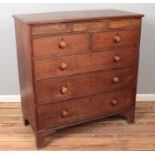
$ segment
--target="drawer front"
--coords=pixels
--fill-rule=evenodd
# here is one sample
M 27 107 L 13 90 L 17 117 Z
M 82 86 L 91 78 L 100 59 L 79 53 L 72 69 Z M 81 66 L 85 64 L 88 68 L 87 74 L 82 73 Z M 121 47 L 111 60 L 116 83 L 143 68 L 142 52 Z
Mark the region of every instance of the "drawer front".
M 65 77 L 42 80 L 36 82 L 36 86 L 37 98 L 38 104 L 44 104 L 49 102 L 53 102 L 61 100 L 83 96 L 84 96 L 96 93 L 107 91 L 118 88 L 127 87 L 127 86 L 136 85 L 137 69 L 137 67 L 131 67 L 127 68 L 118 70 L 104 71 L 91 72 L 89 73 L 76 75 Z
M 127 108 L 129 108 L 133 106 L 135 102 L 135 93 L 136 93 L 134 88 L 126 88 L 128 89 L 124 89 L 115 91 L 108 93 L 103 94 L 103 93 L 90 96 L 91 97 L 87 97 L 71 100 L 65 101 L 58 103 L 48 105 L 40 107 L 38 110 L 39 124 L 39 128 L 40 130 L 44 130 L 60 126 L 78 122 L 81 121 L 94 118 L 98 116 L 102 116 L 106 114 L 109 114 L 116 113 Z
M 49 34 L 66 32 L 70 32 L 70 24 L 45 24 L 43 25 L 33 26 L 32 29 L 32 35 L 36 35 Z
M 33 52 L 34 56 L 38 56 L 61 55 L 67 55 L 72 53 L 76 53 L 81 51 L 85 51 L 89 49 L 89 35 L 85 33 L 83 34 L 78 34 L 62 35 L 52 36 L 36 38 L 33 38 Z
M 139 19 L 134 18 L 136 19 L 129 19 L 115 20 L 110 21 L 110 27 L 111 29 L 116 28 L 125 28 L 136 27 L 140 27 L 141 25 L 141 19 L 137 18 Z
M 102 49 L 102 48 L 104 49 L 112 47 L 120 46 L 125 45 L 137 44 L 137 45 L 139 44 L 140 36 L 140 29 L 138 28 L 133 28 L 135 29 L 121 30 L 105 32 L 99 32 L 93 33 L 92 46 L 93 49 Z
M 93 21 L 89 22 L 82 22 L 74 23 L 73 26 L 73 31 L 83 31 L 98 30 L 107 30 L 108 28 L 108 22 L 104 21 L 98 21 L 94 22 L 96 21 Z
M 117 68 L 131 65 L 132 64 L 136 64 L 138 60 L 138 48 L 134 47 L 128 48 L 130 47 L 126 48 L 122 48 L 110 51 L 96 52 L 89 53 L 70 56 L 53 58 L 49 59 L 40 59 L 35 61 L 34 65 L 35 79 L 38 80 L 53 77 L 57 77 L 66 75 L 70 75 L 74 74 L 87 72 L 92 71 L 108 69 L 113 68 Z

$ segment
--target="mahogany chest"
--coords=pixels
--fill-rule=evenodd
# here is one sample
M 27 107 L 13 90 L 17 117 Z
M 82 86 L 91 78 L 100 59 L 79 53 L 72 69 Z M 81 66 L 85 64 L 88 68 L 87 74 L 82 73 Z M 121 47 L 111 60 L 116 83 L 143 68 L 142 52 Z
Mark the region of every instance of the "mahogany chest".
M 114 10 L 97 10 L 95 11 L 81 11 L 49 13 L 44 13 L 21 15 L 14 15 L 15 23 L 17 50 L 20 86 L 23 116 L 25 125 L 31 124 L 36 138 L 36 144 L 38 148 L 43 147 L 45 138 L 50 134 L 55 132 L 59 129 L 116 114 L 125 116 L 130 123 L 134 121 L 137 75 L 141 27 L 141 23 L 143 15 L 129 12 Z

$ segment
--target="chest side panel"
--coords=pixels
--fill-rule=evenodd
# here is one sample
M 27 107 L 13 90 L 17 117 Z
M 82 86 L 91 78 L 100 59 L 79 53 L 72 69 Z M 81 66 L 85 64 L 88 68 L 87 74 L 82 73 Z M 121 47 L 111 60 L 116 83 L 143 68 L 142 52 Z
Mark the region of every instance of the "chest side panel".
M 32 126 L 34 130 L 37 130 L 37 124 L 35 106 L 35 97 L 33 81 L 33 68 L 32 57 L 31 44 L 30 27 L 27 25 L 17 20 L 15 20 L 16 38 L 17 49 L 18 63 L 19 76 L 20 88 L 20 92 L 22 104 L 23 114 L 24 119 L 27 119 Z

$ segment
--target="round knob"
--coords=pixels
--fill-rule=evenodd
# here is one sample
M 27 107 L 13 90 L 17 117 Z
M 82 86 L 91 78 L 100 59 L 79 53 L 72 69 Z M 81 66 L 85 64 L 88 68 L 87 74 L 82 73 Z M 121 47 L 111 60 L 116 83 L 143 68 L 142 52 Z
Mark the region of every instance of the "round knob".
M 121 41 L 121 38 L 117 35 L 115 36 L 114 37 L 114 41 L 117 43 Z
M 68 88 L 63 86 L 61 89 L 61 93 L 64 94 L 66 94 L 68 92 Z
M 121 60 L 119 56 L 114 56 L 114 62 L 116 62 L 116 63 L 120 61 Z
M 67 44 L 66 43 L 65 41 L 61 40 L 59 44 L 59 47 L 63 49 L 64 48 L 65 48 Z
M 113 77 L 113 82 L 115 83 L 119 83 L 119 78 L 117 77 Z
M 68 69 L 67 68 L 67 64 L 65 63 L 61 63 L 60 68 L 62 70 Z
M 62 118 L 63 117 L 66 117 L 70 114 L 65 110 L 64 109 L 61 113 Z
M 118 101 L 116 100 L 112 100 L 111 103 L 113 106 L 117 105 L 118 103 Z

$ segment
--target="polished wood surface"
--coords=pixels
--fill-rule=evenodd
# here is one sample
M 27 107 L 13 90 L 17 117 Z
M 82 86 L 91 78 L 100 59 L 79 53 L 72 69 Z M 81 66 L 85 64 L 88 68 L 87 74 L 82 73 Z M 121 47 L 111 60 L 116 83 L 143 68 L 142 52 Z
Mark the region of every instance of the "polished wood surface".
M 126 45 L 137 44 L 139 43 L 140 35 L 140 29 L 136 28 L 134 29 L 126 30 L 122 30 L 103 32 L 98 32 L 93 34 L 92 43 L 92 48 L 95 49 L 104 49 L 102 48 L 106 49 L 107 48 L 121 46 Z
M 103 10 L 90 10 L 72 11 L 56 12 L 40 13 L 26 14 L 28 15 L 23 14 L 19 15 L 14 15 L 14 19 L 15 18 L 22 21 L 23 22 L 29 24 L 42 24 L 49 23 L 66 22 L 80 21 L 91 20 L 106 19 L 110 19 L 127 18 L 138 17 L 142 17 L 145 15 L 141 14 L 124 11 L 111 9 Z
M 108 29 L 108 22 L 106 21 L 94 21 L 92 22 L 80 22 L 73 24 L 73 31 L 83 31 L 98 30 L 103 30 L 101 31 L 106 30 Z
M 82 117 L 84 121 L 85 120 L 101 116 L 108 115 L 116 113 L 116 114 L 122 110 L 129 108 L 134 105 L 134 102 L 135 88 L 129 88 L 131 89 L 126 89 L 118 90 L 117 92 L 115 91 L 108 93 L 101 93 L 94 95 L 90 97 L 79 98 L 76 100 L 70 100 L 58 103 L 52 104 L 42 107 L 41 106 L 38 110 L 39 116 L 38 118 L 39 122 L 39 130 L 45 130 L 58 127 L 62 125 L 68 125 L 72 123 L 81 121 Z M 63 116 L 67 114 L 65 118 L 61 116 L 64 111 L 66 112 Z M 118 104 L 113 104 L 113 103 L 115 99 L 117 103 L 118 101 Z M 122 94 L 122 90 L 125 92 Z
M 114 10 L 107 10 L 103 11 L 90 11 L 50 13 L 29 15 L 18 15 L 14 16 L 15 20 L 17 47 L 20 85 L 22 100 L 23 121 L 26 127 L 29 123 L 34 131 L 37 149 L 46 146 L 45 142 L 48 136 L 60 129 L 105 117 L 117 114 L 127 117 L 128 123 L 134 123 L 135 113 L 135 103 L 137 79 L 137 74 L 139 53 L 141 24 L 141 17 L 144 15 Z
M 58 151 L 60 150 L 65 151 L 72 150 L 76 151 L 77 150 L 81 151 L 84 150 L 99 150 L 103 151 L 110 150 L 125 150 L 155 150 L 155 117 L 155 102 L 136 102 L 135 124 L 129 124 L 120 117 L 116 116 L 106 118 L 72 127 L 60 130 L 56 133 L 51 135 L 46 139 L 47 147 L 40 149 L 43 150 L 47 150 L 51 151 L 54 150 Z M 21 150 L 26 151 L 36 150 L 35 143 L 35 139 L 32 131 L 30 126 L 24 126 L 22 117 L 21 104 L 19 103 L 0 103 L 0 150 L 7 151 L 13 151 Z
M 124 48 L 114 49 L 110 51 L 104 51 L 104 50 L 96 52 L 93 52 L 85 54 L 71 55 L 73 56 L 58 57 L 42 59 L 37 59 L 34 61 L 34 65 L 35 71 L 34 69 L 35 79 L 38 80 L 49 78 L 75 74 L 88 72 L 92 71 L 103 70 L 113 69 L 125 67 L 132 65 L 136 65 L 138 60 L 138 47 L 122 47 Z M 63 69 L 62 71 L 62 63 L 65 67 L 64 71 Z
M 33 70 L 31 52 L 30 37 L 31 37 L 29 33 L 29 26 L 24 24 L 21 22 L 17 20 L 15 21 L 16 37 L 17 50 L 18 66 L 19 73 L 20 91 L 22 103 L 22 107 L 25 121 L 28 121 L 28 119 L 30 124 L 31 122 L 31 125 L 34 131 L 36 131 L 37 127 L 36 117 L 35 110 L 35 101 L 33 83 L 34 85 L 33 76 Z
M 105 71 L 100 71 L 83 74 L 75 75 L 64 77 L 49 79 L 42 80 L 36 82 L 36 92 L 37 96 L 38 104 L 44 104 L 57 101 L 85 96 L 108 91 L 118 88 L 134 86 L 136 85 L 136 80 L 137 68 L 135 67 L 131 67 L 123 69 L 110 71 L 103 72 Z
M 55 55 L 59 55 L 64 53 L 68 54 L 72 53 L 76 51 L 76 52 L 85 51 L 89 49 L 89 35 L 86 33 L 82 34 L 72 34 L 62 35 L 52 36 L 44 37 L 34 38 L 33 41 L 34 56 L 42 56 Z M 82 42 L 82 44 L 78 44 L 81 42 Z
M 141 20 L 137 18 L 138 19 L 131 19 L 117 20 L 111 20 L 110 23 L 110 27 L 111 29 L 118 28 L 126 28 L 135 27 L 139 27 L 141 24 Z
M 50 34 L 53 33 L 51 34 L 66 32 L 70 32 L 70 24 L 65 24 L 59 23 L 61 24 L 49 24 L 38 26 L 33 26 L 32 29 L 32 35 L 37 35 L 46 34 Z

